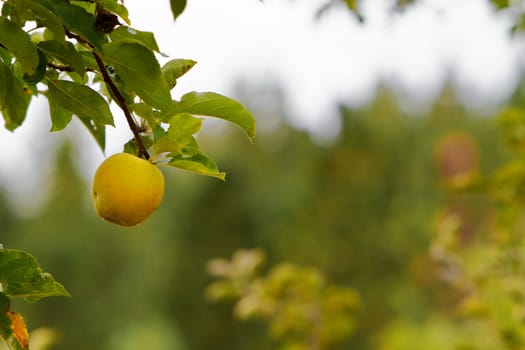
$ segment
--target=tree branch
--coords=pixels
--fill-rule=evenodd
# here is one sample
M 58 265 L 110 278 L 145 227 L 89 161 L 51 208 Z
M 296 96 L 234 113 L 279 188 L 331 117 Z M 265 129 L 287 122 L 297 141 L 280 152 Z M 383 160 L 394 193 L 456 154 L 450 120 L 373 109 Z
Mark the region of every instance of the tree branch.
M 128 107 L 127 106 L 124 98 L 117 87 L 114 83 L 109 75 L 101 57 L 98 54 L 92 45 L 77 34 L 73 33 L 66 29 L 66 35 L 89 47 L 94 57 L 105 82 L 110 91 L 113 95 L 118 105 L 123 111 L 130 129 L 132 132 L 137 144 L 138 152 L 138 156 L 148 160 L 150 156 L 145 147 L 141 138 L 139 128 L 135 122 Z
M 140 135 L 139 129 L 133 118 L 129 109 L 127 106 L 124 98 L 117 87 L 114 83 L 109 75 L 105 66 L 100 56 L 93 50 L 92 53 L 102 74 L 104 81 L 115 98 L 116 102 L 123 111 L 129 126 L 133 134 L 137 144 L 138 150 L 138 156 L 145 159 L 149 159 L 150 157 L 144 145 Z
M 56 64 L 52 62 L 48 62 L 47 65 L 49 67 L 57 70 L 63 72 L 75 72 L 75 69 L 70 66 L 64 65 Z M 86 68 L 86 71 L 91 72 L 96 72 L 95 70 L 90 68 Z
M 66 72 L 74 72 L 74 70 L 72 67 L 63 65 L 59 65 L 49 62 L 47 64 L 48 67 L 55 69 L 59 71 Z

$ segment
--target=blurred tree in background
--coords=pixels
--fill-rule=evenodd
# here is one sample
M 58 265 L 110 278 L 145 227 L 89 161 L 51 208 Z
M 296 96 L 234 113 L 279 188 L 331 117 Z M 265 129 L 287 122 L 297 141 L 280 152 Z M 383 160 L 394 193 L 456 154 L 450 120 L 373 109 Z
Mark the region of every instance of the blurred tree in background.
M 206 262 L 217 257 L 227 257 L 240 248 L 259 248 L 266 251 L 268 268 L 284 261 L 320 270 L 330 283 L 355 290 L 359 295 L 361 306 L 355 310 L 356 327 L 351 337 L 343 339 L 329 349 L 411 349 L 405 339 L 415 342 L 414 349 L 423 349 L 417 339 L 428 339 L 436 349 L 453 349 L 447 342 L 464 343 L 487 325 L 477 321 L 459 329 L 448 322 L 463 292 L 452 288 L 440 278 L 440 264 L 428 254 L 437 222 L 442 232 L 447 209 L 469 219 L 463 233 L 465 242 L 473 241 L 478 231 L 484 231 L 489 205 L 481 194 L 456 194 L 450 198 L 445 195 L 450 183 L 443 179 L 440 144 L 451 135 L 468 135 L 466 157 L 474 153 L 477 175 L 489 172 L 504 162 L 509 154 L 500 146 L 497 125 L 492 118 L 481 118 L 462 108 L 447 88 L 426 115 L 415 117 L 403 112 L 388 91 L 382 90 L 375 101 L 366 107 L 355 109 L 340 106 L 342 129 L 336 139 L 324 144 L 315 143 L 307 133 L 290 127 L 280 105 L 280 92 L 243 95 L 244 102 L 260 120 L 270 113 L 274 119 L 260 135 L 252 147 L 245 147 L 245 141 L 237 130 L 223 129 L 219 135 L 213 130 L 203 134 L 201 140 L 230 173 L 225 183 L 206 178 L 196 178 L 182 173 L 169 177 L 165 203 L 150 221 L 128 230 L 104 223 L 94 214 L 87 196 L 87 188 L 71 161 L 76 146 L 65 142 L 48 183 L 52 187 L 51 194 L 39 212 L 31 218 L 19 218 L 4 204 L 0 213 L 5 219 L 2 234 L 4 244 L 29 250 L 68 287 L 74 298 L 70 300 L 49 299 L 32 306 L 16 305 L 28 319 L 30 329 L 46 326 L 59 331 L 62 340 L 56 349 L 212 349 L 265 349 L 277 347 L 268 335 L 265 321 L 256 319 L 238 324 L 232 313 L 234 302 L 210 303 L 205 301 L 205 290 L 214 279 L 205 272 Z

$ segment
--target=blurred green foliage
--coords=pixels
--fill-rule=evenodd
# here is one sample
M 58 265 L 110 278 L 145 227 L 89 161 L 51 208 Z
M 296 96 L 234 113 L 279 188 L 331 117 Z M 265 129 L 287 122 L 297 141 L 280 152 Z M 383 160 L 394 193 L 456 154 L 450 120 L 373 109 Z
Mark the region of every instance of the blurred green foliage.
M 329 349 L 460 349 L 471 335 L 487 329 L 487 323 L 476 319 L 461 322 L 457 307 L 464 294 L 443 271 L 444 267 L 456 268 L 446 259 L 460 259 L 462 252 L 448 249 L 446 237 L 461 225 L 461 242 L 473 241 L 492 217 L 489 202 L 480 192 L 446 195 L 446 189 L 470 171 L 481 178 L 502 164 L 509 155 L 500 145 L 497 125 L 492 118 L 480 117 L 463 109 L 448 88 L 428 112 L 418 117 L 405 114 L 388 91 L 381 91 L 374 102 L 358 110 L 340 106 L 341 128 L 338 137 L 325 143 L 314 142 L 308 133 L 289 127 L 278 90 L 261 91 L 244 87 L 240 99 L 251 109 L 261 125 L 258 137 L 250 148 L 238 129 L 204 130 L 200 140 L 229 173 L 226 183 L 170 171 L 164 203 L 150 220 L 136 228 L 122 228 L 102 222 L 91 207 L 88 187 L 71 161 L 75 156 L 74 145 L 65 144 L 56 160 L 56 170 L 46 183 L 52 193 L 37 215 L 29 218 L 18 217 L 5 200 L 0 201 L 1 235 L 3 245 L 31 251 L 43 266 L 68 288 L 74 298 L 44 300 L 35 305 L 15 305 L 27 320 L 29 329 L 48 326 L 60 334 L 60 344 L 53 349 L 104 349 L 133 350 L 138 348 L 187 350 L 228 349 L 268 350 L 276 347 L 264 317 L 238 323 L 232 313 L 236 301 L 212 303 L 205 301 L 205 290 L 215 279 L 207 274 L 204 266 L 213 258 L 229 256 L 240 248 L 260 248 L 266 252 L 266 268 L 260 275 L 270 279 L 284 269 L 293 275 L 305 273 L 322 284 L 339 286 L 359 292 L 360 307 L 350 312 L 356 323 L 352 334 Z M 467 134 L 476 151 L 465 151 L 462 157 L 452 156 L 441 143 L 451 133 Z M 489 331 L 482 333 L 497 350 L 500 340 Z M 500 302 L 506 305 L 514 301 L 503 298 Z M 428 341 L 423 347 L 416 339 Z M 452 237 L 451 247 L 459 247 Z M 452 318 L 458 319 L 458 324 L 448 322 Z M 437 251 L 444 260 L 435 259 Z
M 354 312 L 360 305 L 360 295 L 352 288 L 328 284 L 325 277 L 317 268 L 300 266 L 290 263 L 280 263 L 273 267 L 265 276 L 261 276 L 257 271 L 264 260 L 264 253 L 258 249 L 249 250 L 239 249 L 233 255 L 231 261 L 219 258 L 210 260 L 207 265 L 208 272 L 219 279 L 211 284 L 207 289 L 207 296 L 213 301 L 232 299 L 237 300 L 234 308 L 235 316 L 241 320 L 257 317 L 266 319 L 269 323 L 271 337 L 279 341 L 279 350 L 312 350 L 329 349 L 331 344 L 346 338 L 354 332 L 356 322 Z

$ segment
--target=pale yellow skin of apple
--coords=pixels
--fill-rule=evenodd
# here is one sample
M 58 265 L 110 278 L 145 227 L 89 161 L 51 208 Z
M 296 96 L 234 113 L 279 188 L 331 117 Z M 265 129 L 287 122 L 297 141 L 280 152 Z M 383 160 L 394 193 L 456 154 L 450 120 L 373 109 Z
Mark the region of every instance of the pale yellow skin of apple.
M 148 161 L 127 153 L 119 153 L 111 156 L 102 162 L 95 174 L 92 187 L 92 198 L 97 214 L 104 220 L 123 226 L 133 226 L 141 223 L 153 213 L 159 206 L 162 200 L 164 191 L 164 176 L 158 167 Z

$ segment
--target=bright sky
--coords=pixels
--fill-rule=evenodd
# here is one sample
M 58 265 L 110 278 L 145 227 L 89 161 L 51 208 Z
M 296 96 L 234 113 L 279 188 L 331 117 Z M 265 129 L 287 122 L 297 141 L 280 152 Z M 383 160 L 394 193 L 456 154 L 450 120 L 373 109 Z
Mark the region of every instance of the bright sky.
M 266 83 L 276 82 L 283 87 L 291 120 L 296 126 L 314 129 L 321 134 L 332 134 L 338 121 L 335 107 L 338 101 L 357 106 L 372 99 L 380 81 L 396 88 L 408 108 L 415 109 L 432 100 L 439 92 L 447 78 L 452 81 L 467 104 L 475 108 L 495 105 L 508 98 L 517 85 L 521 70 L 519 51 L 508 35 L 511 22 L 506 14 L 496 14 L 486 0 L 423 0 L 403 14 L 388 14 L 389 0 L 371 0 L 361 1 L 366 24 L 359 24 L 349 12 L 341 8 L 334 8 L 318 21 L 314 20 L 314 13 L 325 0 L 219 0 L 190 0 L 186 10 L 176 23 L 172 21 L 168 0 L 145 1 L 141 0 L 126 0 L 133 27 L 155 32 L 161 50 L 171 58 L 190 58 L 198 61 L 197 66 L 179 81 L 174 93 L 175 97 L 191 90 L 208 90 L 230 95 L 238 79 Z M 33 179 L 35 173 L 46 173 L 49 160 L 42 155 L 53 153 L 52 146 L 62 135 L 47 132 L 50 125 L 45 99 L 39 98 L 32 106 L 27 123 L 13 133 L 0 129 L 0 178 L 9 183 L 25 183 L 7 188 L 18 198 L 27 198 L 39 185 Z M 103 156 L 89 134 L 82 130 L 82 145 L 79 159 L 88 180 Z M 130 135 L 119 109 L 114 109 L 118 130 L 108 130 L 107 155 L 120 151 Z M 81 129 L 75 123 L 67 129 Z
M 481 103 L 493 104 L 507 98 L 517 83 L 518 57 L 508 35 L 511 22 L 503 15 L 496 16 L 487 0 L 420 0 L 419 4 L 400 16 L 388 14 L 389 0 L 371 0 L 361 1 L 366 22 L 363 26 L 345 8 L 335 8 L 318 22 L 312 17 L 325 0 L 266 0 L 262 3 L 256 0 L 190 0 L 187 10 L 176 24 L 171 27 L 168 1 L 156 1 L 154 7 L 142 1 L 127 0 L 132 15 L 132 22 L 156 33 L 162 49 L 172 57 L 182 56 L 196 59 L 199 63 L 192 72 L 182 79 L 178 91 L 210 89 L 229 93 L 238 78 L 266 81 L 273 78 L 284 86 L 290 109 L 297 124 L 312 127 L 324 126 L 327 114 L 336 117 L 334 101 L 343 101 L 350 104 L 360 104 L 373 98 L 378 82 L 383 80 L 400 90 L 400 95 L 408 97 L 410 105 L 426 103 L 438 94 L 447 76 L 452 78 L 466 102 L 473 107 Z

